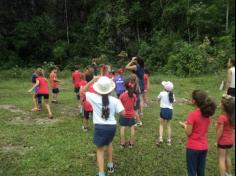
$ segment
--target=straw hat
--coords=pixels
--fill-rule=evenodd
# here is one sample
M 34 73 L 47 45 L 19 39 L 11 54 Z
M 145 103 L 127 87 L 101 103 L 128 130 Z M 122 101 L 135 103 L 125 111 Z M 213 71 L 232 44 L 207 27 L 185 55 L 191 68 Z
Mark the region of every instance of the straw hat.
M 115 88 L 115 84 L 112 80 L 107 77 L 102 77 L 95 83 L 94 83 L 93 87 L 95 91 L 99 94 L 104 95 L 111 93 Z
M 168 81 L 163 81 L 162 84 L 164 86 L 165 90 L 170 91 L 168 92 L 172 92 L 174 88 L 174 86 L 172 82 Z

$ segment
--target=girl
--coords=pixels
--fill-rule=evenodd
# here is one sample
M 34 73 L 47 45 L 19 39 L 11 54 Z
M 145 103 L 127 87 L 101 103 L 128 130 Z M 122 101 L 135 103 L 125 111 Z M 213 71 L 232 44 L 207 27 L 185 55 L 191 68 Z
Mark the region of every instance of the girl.
M 234 138 L 235 118 L 235 100 L 233 97 L 226 95 L 222 96 L 221 104 L 223 112 L 223 115 L 219 116 L 216 130 L 217 132 L 217 144 L 218 148 L 219 164 L 220 176 L 232 176 L 232 163 L 230 157 L 229 151 L 233 146 L 234 142 Z
M 46 107 L 48 111 L 49 120 L 50 119 L 54 118 L 53 117 L 50 107 L 48 100 L 49 100 L 49 92 L 48 83 L 45 77 L 43 77 L 44 73 L 43 75 L 43 70 L 40 68 L 38 68 L 36 72 L 37 77 L 35 85 L 28 91 L 29 93 L 32 92 L 38 85 L 39 89 L 38 92 L 37 97 L 40 98 L 44 97 L 44 102 Z
M 214 101 L 208 97 L 207 93 L 203 91 L 199 90 L 195 90 L 192 94 L 192 103 L 197 107 L 194 111 L 190 113 L 186 122 L 180 122 L 180 124 L 185 130 L 185 132 L 188 137 L 186 146 L 187 150 L 186 154 L 187 162 L 188 176 L 204 176 L 205 174 L 205 170 L 206 160 L 208 149 L 208 141 L 207 136 L 209 127 L 211 122 L 211 118 L 214 114 L 216 109 L 216 105 Z
M 116 132 L 116 125 L 117 123 L 115 119 L 115 113 L 122 113 L 123 115 L 124 108 L 121 102 L 116 98 L 109 96 L 109 95 L 115 88 L 115 83 L 110 79 L 106 77 L 102 77 L 100 78 L 96 77 L 91 81 L 82 89 L 82 93 L 85 93 L 86 98 L 88 102 L 92 105 L 93 109 L 93 121 L 95 125 L 94 139 L 94 143 L 97 147 L 97 159 L 99 170 L 98 176 L 105 176 L 104 167 L 104 151 L 106 146 L 108 146 L 108 157 L 109 162 L 107 166 L 109 174 L 114 172 L 113 157 L 112 155 L 113 151 L 112 142 Z M 92 85 L 96 93 L 87 92 Z
M 88 132 L 88 121 L 91 113 L 92 114 L 93 114 L 93 110 L 92 106 L 86 99 L 85 94 L 81 94 L 80 97 L 81 97 L 80 101 L 81 99 L 81 107 L 83 110 L 83 124 L 82 129 L 85 131 L 83 132 Z M 83 88 L 87 83 L 87 81 L 85 81 L 85 75 L 83 74 L 81 74 L 81 79 L 80 86 L 82 90 Z M 92 86 L 91 86 L 88 91 L 92 93 L 96 93 L 95 92 Z
M 34 90 L 33 98 L 34 108 L 33 107 L 32 112 L 36 112 L 41 110 L 42 108 L 42 102 L 41 98 L 38 98 L 37 96 L 39 87 L 38 89 L 38 85 Z M 34 70 L 32 76 L 32 78 L 31 79 L 33 84 L 37 83 L 36 82 L 37 77 L 36 72 L 36 70 Z
M 143 100 L 144 102 L 144 107 L 147 107 L 148 106 L 147 101 L 148 103 L 147 96 L 148 92 L 150 88 L 149 73 L 150 72 L 146 69 L 145 68 L 144 81 L 144 86 L 145 84 L 144 88 L 145 87 L 143 99 L 145 100 Z
M 235 60 L 231 60 L 231 58 L 228 63 L 228 69 L 229 67 L 228 72 L 227 82 L 226 89 L 226 94 L 227 94 L 231 96 L 235 97 Z
M 115 89 L 117 97 L 119 98 L 121 94 L 125 92 L 125 79 L 123 75 L 123 71 L 122 69 L 118 69 L 117 73 L 118 75 L 116 76 L 114 81 L 116 85 L 116 89 Z
M 123 93 L 120 97 L 120 99 L 122 103 L 125 108 L 125 112 L 124 116 L 121 116 L 119 121 L 121 126 L 120 133 L 121 138 L 120 141 L 121 148 L 125 148 L 125 129 L 126 127 L 130 127 L 130 136 L 129 147 L 132 148 L 133 148 L 134 143 L 135 127 L 135 119 L 136 113 L 134 108 L 136 104 L 137 99 L 135 94 L 134 93 L 134 89 L 135 85 L 129 80 L 126 82 L 126 86 L 127 92 Z
M 133 74 L 129 76 L 130 81 L 134 84 L 134 92 L 137 98 L 137 101 L 135 106 L 136 116 L 137 122 L 135 126 L 141 126 L 143 125 L 141 119 L 141 118 L 143 115 L 143 111 L 142 111 L 143 109 L 141 107 L 141 90 L 140 90 L 138 77 L 134 74 Z
M 166 122 L 167 126 L 168 136 L 167 143 L 170 147 L 172 141 L 171 140 L 171 132 L 172 134 L 171 126 L 171 122 L 173 114 L 173 104 L 175 101 L 173 90 L 174 86 L 172 82 L 167 82 L 163 81 L 162 84 L 164 87 L 164 91 L 163 91 L 159 94 L 158 99 L 160 102 L 161 111 L 160 114 L 160 121 L 159 136 L 159 140 L 157 141 L 157 145 L 159 145 L 163 143 L 163 135 L 164 125 Z
M 57 77 L 58 68 L 55 66 L 54 65 L 51 69 L 50 78 L 50 82 L 52 90 L 52 103 L 58 104 L 56 103 L 58 103 L 57 98 L 60 91 L 59 90 L 59 82 L 60 82 Z

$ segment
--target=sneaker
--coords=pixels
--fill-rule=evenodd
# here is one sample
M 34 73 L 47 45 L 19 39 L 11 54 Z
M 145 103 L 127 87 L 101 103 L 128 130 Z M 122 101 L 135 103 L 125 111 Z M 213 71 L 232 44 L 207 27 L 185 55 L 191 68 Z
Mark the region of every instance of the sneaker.
M 114 173 L 114 167 L 107 167 L 108 173 L 111 173 L 109 174 Z
M 134 145 L 129 143 L 129 149 L 133 149 Z
M 82 130 L 85 132 L 88 132 L 88 127 L 82 126 Z
M 142 121 L 138 122 L 134 125 L 137 127 L 140 127 L 144 124 L 141 122 Z
M 126 146 L 123 144 L 124 145 L 120 144 L 120 148 L 123 149 L 125 149 Z
M 159 139 L 156 144 L 157 146 L 161 146 L 159 145 L 163 144 L 163 140 Z
M 167 145 L 170 146 L 172 145 L 172 143 L 171 139 L 168 139 L 167 141 Z

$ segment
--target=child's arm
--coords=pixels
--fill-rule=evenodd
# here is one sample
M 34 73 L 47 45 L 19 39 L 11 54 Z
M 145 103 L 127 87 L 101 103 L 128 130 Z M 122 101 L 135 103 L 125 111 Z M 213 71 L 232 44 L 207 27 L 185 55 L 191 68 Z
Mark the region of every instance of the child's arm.
M 185 132 L 187 136 L 190 136 L 192 134 L 193 126 L 188 124 L 186 123 L 188 122 L 180 122 L 178 123 L 182 126 L 181 127 L 185 129 Z
M 150 88 L 150 80 L 148 76 L 147 81 L 147 92 Z
M 218 122 L 216 129 L 216 141 L 217 139 L 216 144 L 217 144 L 221 137 L 223 133 L 224 125 L 225 124 L 219 124 Z
M 94 80 L 92 80 L 83 87 L 81 89 L 81 94 L 86 94 L 84 93 L 88 92 L 89 88 L 101 77 L 97 76 L 92 79 Z
M 36 82 L 31 89 L 28 90 L 29 93 L 33 91 L 39 84 L 39 81 L 37 79 Z
M 127 70 L 136 71 L 137 70 L 137 66 L 132 64 L 136 63 L 135 62 L 136 60 L 135 56 L 134 58 L 132 58 L 131 62 L 128 63 L 125 68 Z

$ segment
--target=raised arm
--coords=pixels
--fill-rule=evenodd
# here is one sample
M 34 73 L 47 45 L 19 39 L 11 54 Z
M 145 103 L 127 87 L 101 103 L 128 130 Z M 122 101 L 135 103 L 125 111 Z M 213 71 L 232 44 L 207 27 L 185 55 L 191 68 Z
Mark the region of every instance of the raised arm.
M 101 77 L 97 76 L 92 79 L 94 80 L 92 80 L 83 87 L 81 89 L 81 94 L 86 94 L 84 93 L 88 92 L 89 88 L 96 82 L 97 82 L 97 80 Z
M 131 61 L 126 65 L 125 69 L 127 70 L 136 71 L 137 70 L 137 66 L 133 64 L 136 62 L 136 57 L 133 57 Z

